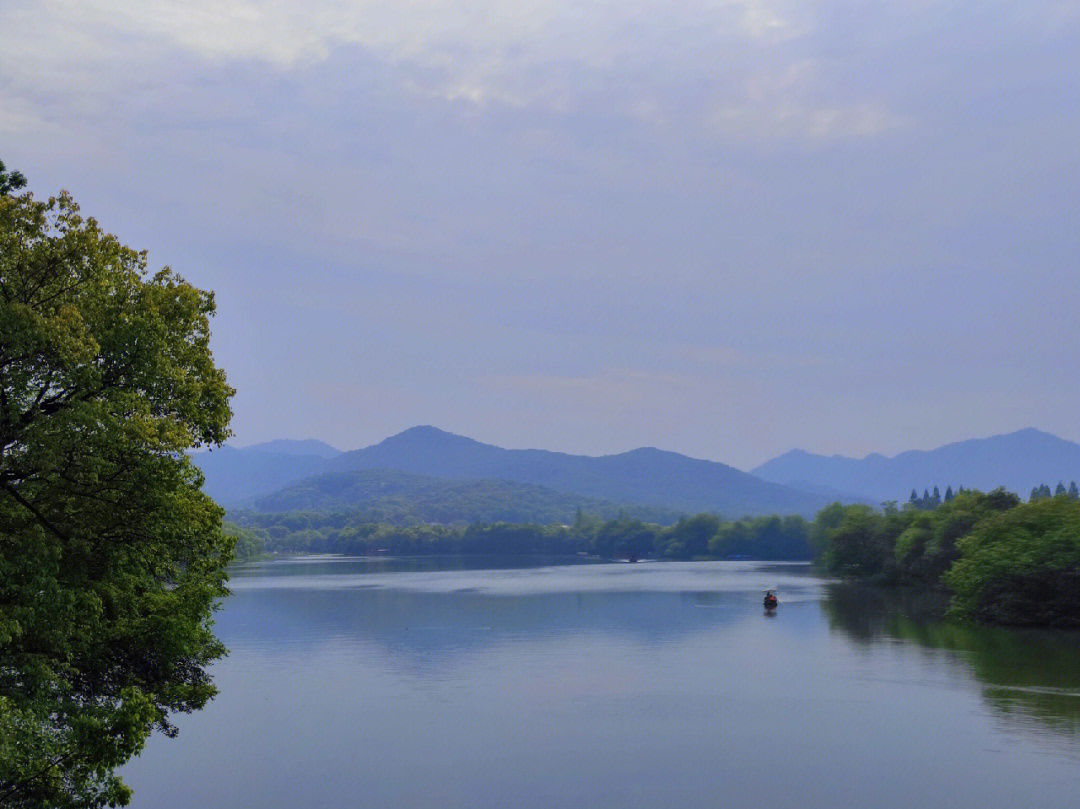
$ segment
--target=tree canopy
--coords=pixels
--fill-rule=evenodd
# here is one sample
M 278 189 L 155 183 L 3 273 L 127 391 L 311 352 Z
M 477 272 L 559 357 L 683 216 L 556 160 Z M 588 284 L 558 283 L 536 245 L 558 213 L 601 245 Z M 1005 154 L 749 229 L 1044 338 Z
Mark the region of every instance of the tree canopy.
M 213 294 L 195 288 L 166 268 L 150 274 L 145 255 L 126 247 L 87 217 L 67 193 L 39 202 L 30 193 L 13 194 L 25 180 L 0 168 L 3 184 L 0 199 L 0 805 L 7 807 L 81 807 L 126 804 L 131 794 L 113 770 L 138 751 L 155 728 L 171 735 L 170 713 L 201 708 L 215 692 L 205 667 L 225 650 L 211 632 L 214 602 L 226 593 L 224 568 L 235 540 L 222 534 L 222 511 L 200 489 L 203 478 L 184 453 L 194 446 L 220 444 L 227 436 L 232 391 L 209 351 L 209 320 L 214 311 Z

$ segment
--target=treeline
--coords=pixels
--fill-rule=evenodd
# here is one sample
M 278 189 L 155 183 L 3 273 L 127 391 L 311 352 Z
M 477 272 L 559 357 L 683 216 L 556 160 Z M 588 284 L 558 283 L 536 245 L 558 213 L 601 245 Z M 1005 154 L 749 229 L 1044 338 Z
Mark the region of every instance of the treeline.
M 964 490 L 930 510 L 910 504 L 899 510 L 894 506 L 879 510 L 863 505 L 833 505 L 819 512 L 810 530 L 819 564 L 828 574 L 880 583 L 946 586 L 953 594 L 953 614 L 1004 623 L 1080 627 L 1080 500 L 1069 496 L 1067 489 L 1059 495 L 1023 503 L 1017 495 L 1001 489 L 988 493 Z
M 238 536 L 236 559 L 249 559 L 265 553 L 334 553 L 351 555 L 497 554 L 591 555 L 603 558 L 712 559 L 778 559 L 808 561 L 813 558 L 809 523 L 799 516 L 776 516 L 727 521 L 709 513 L 684 518 L 669 527 L 625 518 L 606 520 L 580 512 L 572 525 L 545 525 L 526 523 L 480 523 L 463 526 L 417 523 L 407 526 L 357 520 L 353 515 L 304 512 L 270 514 L 248 513 L 233 515 L 235 523 L 231 530 Z
M 947 589 L 953 594 L 953 614 L 1001 623 L 1080 627 L 1080 500 L 1065 491 L 1025 503 L 1015 494 L 1000 489 L 987 493 L 958 489 L 933 506 L 923 502 L 885 503 L 882 508 L 836 503 L 820 511 L 811 523 L 798 516 L 749 518 L 730 522 L 710 513 L 684 518 L 669 527 L 627 518 L 606 520 L 579 512 L 572 525 L 494 522 L 457 526 L 422 523 L 403 525 L 365 521 L 347 513 L 292 512 L 277 514 L 245 513 L 234 515 L 237 559 L 254 558 L 267 553 L 332 553 L 354 555 L 501 554 L 586 555 L 609 559 L 631 557 L 682 560 L 735 559 L 816 561 L 825 574 L 881 584 L 910 585 Z
M 912 508 L 923 510 L 930 510 L 935 508 L 945 502 L 951 501 L 956 495 L 965 491 L 963 486 L 959 486 L 955 494 L 951 486 L 947 486 L 944 496 L 940 493 L 939 487 L 934 485 L 932 492 L 928 489 L 924 489 L 923 496 L 919 496 L 916 489 L 913 488 L 907 505 Z M 889 506 L 889 503 L 883 505 Z
M 1080 490 L 1076 481 L 1072 481 L 1067 489 L 1063 481 L 1059 481 L 1056 488 L 1052 493 L 1048 484 L 1044 484 L 1032 488 L 1028 502 L 1034 502 L 1055 497 L 1066 497 L 1076 500 L 1080 499 Z
M 965 488 L 961 486 L 954 492 L 951 486 L 947 486 L 943 496 L 936 484 L 932 490 L 924 489 L 922 496 L 918 495 L 917 490 L 912 489 L 907 505 L 920 510 L 930 510 L 950 501 L 958 494 L 965 493 Z M 1034 502 L 1052 497 L 1068 497 L 1075 500 L 1080 499 L 1080 488 L 1075 480 L 1071 482 L 1067 489 L 1063 481 L 1059 481 L 1053 492 L 1048 484 L 1043 484 L 1032 488 L 1029 498 L 1029 502 Z

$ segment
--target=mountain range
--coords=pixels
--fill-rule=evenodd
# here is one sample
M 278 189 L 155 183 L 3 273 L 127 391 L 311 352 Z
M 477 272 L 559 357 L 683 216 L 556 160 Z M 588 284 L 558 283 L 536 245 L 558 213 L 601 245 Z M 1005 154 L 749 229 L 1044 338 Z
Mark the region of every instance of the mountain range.
M 428 426 L 412 428 L 372 446 L 349 452 L 337 452 L 327 445 L 304 442 L 273 442 L 240 449 L 228 447 L 192 456 L 206 476 L 205 490 L 228 508 L 256 508 L 272 502 L 315 502 L 276 491 L 311 477 L 381 470 L 454 480 L 495 480 L 542 487 L 551 491 L 604 502 L 604 507 L 641 507 L 687 513 L 711 511 L 734 517 L 773 513 L 812 514 L 831 501 L 829 497 L 766 481 L 721 463 L 697 459 L 652 448 L 642 448 L 615 455 L 595 457 L 538 450 L 512 450 L 486 444 Z M 365 509 L 369 502 L 360 497 L 352 507 Z M 338 484 L 323 479 L 319 486 L 332 488 Z M 334 508 L 344 508 L 346 502 L 336 497 Z M 402 478 L 388 477 L 388 481 L 405 485 Z M 370 479 L 361 489 L 372 492 Z
M 937 484 L 943 493 L 948 486 L 988 491 L 1001 485 L 1025 498 L 1034 486 L 1080 479 L 1080 445 L 1039 430 L 1030 428 L 1007 434 L 952 443 L 932 450 L 912 450 L 890 457 L 874 453 L 860 459 L 812 454 L 799 450 L 788 452 L 753 469 L 751 473 L 763 479 L 797 488 L 824 487 L 881 502 L 887 500 L 906 501 L 914 488 L 919 494 Z
M 934 450 L 905 452 L 890 458 L 876 453 L 859 459 L 793 450 L 747 472 L 722 464 L 648 447 L 600 457 L 536 450 L 505 449 L 427 426 L 412 428 L 366 448 L 343 452 L 317 440 L 279 440 L 244 448 L 225 447 L 191 456 L 204 472 L 206 491 L 227 507 L 270 511 L 295 510 L 348 511 L 387 515 L 410 514 L 432 522 L 507 518 L 563 521 L 578 508 L 607 515 L 621 512 L 652 519 L 671 518 L 675 513 L 718 512 L 729 518 L 777 513 L 811 515 L 830 502 L 906 500 L 912 489 L 953 486 L 988 490 L 1002 485 L 1025 496 L 1034 485 L 1080 479 L 1080 445 L 1034 429 L 950 444 Z

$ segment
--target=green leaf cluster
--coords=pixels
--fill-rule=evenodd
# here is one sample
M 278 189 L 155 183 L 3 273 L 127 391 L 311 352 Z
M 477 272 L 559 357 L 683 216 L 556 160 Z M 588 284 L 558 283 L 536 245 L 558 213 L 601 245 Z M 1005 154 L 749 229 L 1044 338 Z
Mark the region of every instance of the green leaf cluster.
M 1080 628 L 1080 502 L 1066 497 L 1053 497 L 1021 505 L 982 522 L 960 540 L 960 558 L 945 575 L 945 581 L 954 592 L 954 610 L 957 614 L 998 622 Z
M 811 538 L 823 569 L 832 575 L 885 583 L 948 587 L 954 593 L 952 615 L 999 623 L 1080 627 L 1080 501 L 1063 494 L 1023 504 L 1016 495 L 1001 489 L 991 492 L 963 491 L 930 510 L 912 506 L 880 512 L 868 506 L 835 504 L 821 511 L 811 527 Z
M 733 558 L 807 560 L 812 558 L 808 523 L 800 517 L 759 517 L 727 522 L 713 513 L 684 517 L 670 527 L 626 517 L 607 520 L 580 510 L 572 524 L 548 524 L 499 522 L 447 525 L 416 522 L 406 525 L 367 521 L 364 513 L 291 512 L 276 514 L 241 512 L 232 515 L 240 531 L 248 532 L 253 552 L 370 554 L 381 551 L 397 555 L 454 554 L 584 554 L 607 558 L 631 556 L 677 559 L 729 559 Z
M 225 651 L 212 632 L 213 604 L 227 593 L 224 570 L 234 542 L 221 531 L 222 512 L 201 490 L 202 476 L 184 454 L 190 447 L 219 444 L 226 438 L 232 392 L 208 349 L 214 298 L 166 269 L 148 273 L 145 255 L 123 245 L 64 194 L 39 202 L 29 194 L 0 196 L 0 805 L 10 807 L 125 805 L 131 795 L 114 770 L 139 750 L 154 728 L 173 734 L 170 713 L 200 709 L 215 692 L 205 667 Z

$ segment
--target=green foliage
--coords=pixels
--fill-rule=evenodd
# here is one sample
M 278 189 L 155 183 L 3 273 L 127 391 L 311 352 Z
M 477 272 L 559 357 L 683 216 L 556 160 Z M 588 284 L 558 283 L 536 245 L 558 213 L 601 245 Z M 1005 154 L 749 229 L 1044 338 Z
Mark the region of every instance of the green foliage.
M 1025 505 L 1013 494 L 1000 489 L 987 493 L 961 491 L 932 511 L 914 507 L 883 513 L 865 507 L 835 504 L 820 512 L 809 532 L 821 565 L 827 573 L 852 578 L 904 584 L 946 585 L 954 591 L 954 614 L 1001 623 L 1080 627 L 1080 502 L 1064 493 L 1053 497 L 1040 497 Z
M 959 542 L 961 557 L 946 574 L 945 580 L 955 593 L 954 606 L 955 614 L 1000 622 L 1080 627 L 1080 503 L 1067 497 L 1052 497 L 1015 507 L 980 523 Z
M 0 196 L 6 196 L 17 190 L 24 188 L 26 184 L 26 178 L 21 172 L 17 171 L 8 172 L 3 161 L 0 159 Z
M 994 513 L 1011 508 L 1019 503 L 1018 498 L 1000 490 L 987 495 L 977 492 L 964 492 L 955 496 L 938 508 L 908 515 L 909 522 L 895 539 L 894 552 L 899 568 L 896 575 L 905 582 L 932 585 L 939 583 L 943 574 L 959 557 L 958 540 L 974 528 L 981 520 Z
M 844 506 L 838 503 L 820 511 L 809 532 L 820 563 L 826 572 L 841 576 L 896 583 L 937 585 L 941 576 L 958 557 L 957 541 L 981 520 L 995 512 L 1012 508 L 1020 502 L 1016 496 L 1000 489 L 988 494 L 961 490 L 948 500 L 927 511 L 918 500 L 901 510 L 889 509 L 881 513 L 865 505 Z
M 139 751 L 154 728 L 171 734 L 170 712 L 197 710 L 215 693 L 205 666 L 225 652 L 210 630 L 214 602 L 226 593 L 224 569 L 233 541 L 221 534 L 221 510 L 199 490 L 202 480 L 184 450 L 226 439 L 231 393 L 207 346 L 214 299 L 166 270 L 149 275 L 144 257 L 102 231 L 66 194 L 45 202 L 10 193 L 22 180 L 0 170 L 4 193 L 0 198 L 0 805 L 7 807 L 90 807 L 126 804 L 131 794 L 113 770 Z
M 607 520 L 580 511 L 571 525 L 520 524 L 501 522 L 453 526 L 422 523 L 404 525 L 368 522 L 351 513 L 325 514 L 314 512 L 293 512 L 278 514 L 241 512 L 231 515 L 245 530 L 257 537 L 266 551 L 274 553 L 337 553 L 362 555 L 381 552 L 397 555 L 475 553 L 516 554 L 589 554 L 607 558 L 646 557 L 677 559 L 728 559 L 733 558 L 810 560 L 809 524 L 800 517 L 763 517 L 727 522 L 710 513 L 686 518 L 669 527 L 625 517 Z
M 266 545 L 267 539 L 266 532 L 239 526 L 234 523 L 224 523 L 223 533 L 233 541 L 233 557 L 235 561 L 242 562 L 256 560 L 266 555 Z

